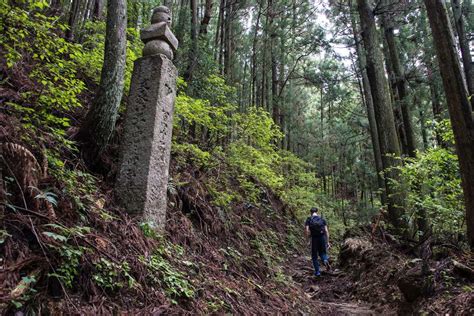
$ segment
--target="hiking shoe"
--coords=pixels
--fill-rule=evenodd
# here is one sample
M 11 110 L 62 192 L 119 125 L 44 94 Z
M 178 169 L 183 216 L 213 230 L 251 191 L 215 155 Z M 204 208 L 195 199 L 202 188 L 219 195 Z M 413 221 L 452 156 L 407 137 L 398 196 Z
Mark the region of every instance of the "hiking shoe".
M 325 267 L 327 270 L 328 271 L 332 270 L 331 269 L 331 266 L 328 260 L 325 260 L 323 263 Z
M 317 273 L 316 271 L 314 275 L 317 277 L 321 276 L 321 275 L 320 271 L 317 271 Z

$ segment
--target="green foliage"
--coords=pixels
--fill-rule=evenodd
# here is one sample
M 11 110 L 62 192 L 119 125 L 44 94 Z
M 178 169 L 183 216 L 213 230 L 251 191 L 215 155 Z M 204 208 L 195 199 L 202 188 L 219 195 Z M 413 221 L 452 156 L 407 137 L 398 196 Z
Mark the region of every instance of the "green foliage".
M 182 254 L 183 249 L 179 246 L 170 244 L 165 242 L 166 243 L 152 255 L 148 257 L 143 256 L 139 258 L 141 262 L 145 264 L 149 273 L 148 278 L 152 284 L 161 286 L 164 290 L 167 296 L 171 299 L 174 304 L 177 304 L 177 299 L 182 298 L 190 298 L 194 297 L 195 292 L 194 288 L 184 273 L 176 269 L 172 263 L 168 259 L 171 255 Z M 182 261 L 186 264 L 192 265 L 192 263 Z
M 230 165 L 236 167 L 248 177 L 252 177 L 274 190 L 277 190 L 281 188 L 283 184 L 283 179 L 282 175 L 278 174 L 276 170 L 280 157 L 276 151 L 270 151 L 268 150 L 264 151 L 248 145 L 241 141 L 237 141 L 229 146 L 228 153 L 228 161 Z
M 94 264 L 95 269 L 96 271 L 93 276 L 93 280 L 100 286 L 104 289 L 112 291 L 115 291 L 124 287 L 133 288 L 137 286 L 137 282 L 130 274 L 130 267 L 127 261 L 120 263 L 112 262 L 104 258 L 100 258 L 100 260 Z
M 212 299 L 207 302 L 207 306 L 208 312 L 213 313 L 217 312 L 222 309 L 226 306 L 226 303 L 222 300 L 216 297 L 212 297 Z
M 51 231 L 43 231 L 43 234 L 56 242 L 47 243 L 47 246 L 56 251 L 59 255 L 61 259 L 60 266 L 48 275 L 56 277 L 63 282 L 65 286 L 71 288 L 73 284 L 74 278 L 78 275 L 81 258 L 88 249 L 75 243 L 71 244 L 78 237 L 84 237 L 84 234 L 90 232 L 90 228 L 81 226 L 67 227 L 56 224 L 47 224 L 43 226 L 54 229 Z
M 463 229 L 464 207 L 458 161 L 457 157 L 451 149 L 437 148 L 433 148 L 418 154 L 416 158 L 407 158 L 404 165 L 400 169 L 403 181 L 409 186 L 408 197 L 408 209 L 413 210 L 411 215 L 414 219 L 418 216 L 416 210 L 424 209 L 435 233 L 460 233 Z
M 85 90 L 85 83 L 78 78 L 77 67 L 78 61 L 82 56 L 82 51 L 79 45 L 68 42 L 57 34 L 58 29 L 64 31 L 67 27 L 57 22 L 57 18 L 45 16 L 40 9 L 44 7 L 35 1 L 25 5 L 25 10 L 19 6 L 11 6 L 4 2 L 0 2 L 0 27 L 4 31 L 0 40 L 0 46 L 5 54 L 6 64 L 8 71 L 13 72 L 24 67 L 25 62 L 33 66 L 27 74 L 31 84 L 36 84 L 35 89 L 28 89 L 21 93 L 21 101 L 16 103 L 7 103 L 7 109 L 21 117 L 23 126 L 32 129 L 39 134 L 46 133 L 57 138 L 64 138 L 64 130 L 70 126 L 70 120 L 65 113 L 72 111 L 81 106 L 77 96 Z
M 305 162 L 290 152 L 284 151 L 280 151 L 279 154 L 281 157 L 278 169 L 282 174 L 284 179 L 282 197 L 289 205 L 295 209 L 304 211 L 310 209 L 314 204 L 316 191 L 318 184 L 315 174 L 311 165 Z
M 63 184 L 63 193 L 74 201 L 79 210 L 86 211 L 89 206 L 92 202 L 92 195 L 97 192 L 97 188 L 96 179 L 91 174 L 78 170 L 72 170 L 66 167 L 58 151 L 46 149 L 44 152 L 48 161 L 49 169 L 49 173 L 55 178 Z
M 235 131 L 236 139 L 241 141 L 246 144 L 255 148 L 270 152 L 275 150 L 275 145 L 283 136 L 278 126 L 273 121 L 268 112 L 259 108 L 250 108 L 246 113 L 238 113 L 233 116 L 233 121 L 235 125 Z
M 18 309 L 22 307 L 25 303 L 32 299 L 34 295 L 37 291 L 33 286 L 37 283 L 37 279 L 34 275 L 32 276 L 26 276 L 22 277 L 21 283 L 17 289 L 20 290 L 24 290 L 26 287 L 27 289 L 20 297 L 16 299 L 11 301 L 10 303 Z
M 216 187 L 216 185 L 212 183 L 208 183 L 207 186 L 206 186 L 212 198 L 212 204 L 219 207 L 223 207 L 225 209 L 229 207 L 231 203 L 241 198 L 234 192 L 230 192 L 224 189 L 222 190 Z
M 106 26 L 104 21 L 87 21 L 84 27 L 83 33 L 82 48 L 83 54 L 78 59 L 78 66 L 82 73 L 93 80 L 97 84 L 99 84 L 104 55 L 105 43 L 105 30 Z M 125 74 L 125 89 L 129 89 L 133 70 L 133 62 L 141 55 L 141 51 L 143 47 L 143 43 L 139 38 L 138 30 L 134 28 L 127 28 L 127 35 L 126 67 Z
M 172 153 L 178 165 L 186 165 L 184 164 L 189 163 L 199 168 L 205 168 L 210 166 L 211 160 L 211 154 L 208 152 L 200 149 L 197 145 L 193 144 L 185 143 L 182 144 L 174 142 L 172 148 Z
M 268 267 L 273 270 L 277 265 L 284 260 L 277 254 L 281 253 L 277 242 L 278 238 L 275 232 L 271 230 L 266 230 L 257 235 L 256 238 L 250 241 L 251 246 L 257 251 L 257 255 L 264 258 L 267 266 Z
M 182 78 L 178 78 L 178 87 L 179 91 L 175 103 L 175 109 L 174 130 L 176 135 L 183 137 L 188 135 L 189 129 L 194 129 L 194 132 L 201 131 L 201 133 L 209 133 L 209 143 L 211 146 L 216 145 L 219 140 L 230 132 L 229 128 L 231 125 L 231 117 L 229 113 L 235 110 L 235 106 L 227 102 L 224 95 L 218 95 L 214 97 L 218 100 L 212 104 L 212 100 L 199 98 L 192 98 L 183 91 L 186 89 L 186 84 Z M 224 91 L 226 89 L 221 78 L 213 80 L 218 82 Z

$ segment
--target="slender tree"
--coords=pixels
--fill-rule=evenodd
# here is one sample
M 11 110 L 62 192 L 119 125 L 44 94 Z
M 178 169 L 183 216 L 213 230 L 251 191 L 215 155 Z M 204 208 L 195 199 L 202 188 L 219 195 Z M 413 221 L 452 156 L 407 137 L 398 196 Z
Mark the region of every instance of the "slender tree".
M 89 110 L 78 134 L 78 138 L 83 144 L 83 151 L 84 157 L 89 164 L 94 165 L 98 162 L 99 157 L 105 149 L 114 130 L 120 104 L 122 98 L 124 83 L 124 75 L 126 60 L 126 29 L 127 25 L 126 8 L 126 0 L 107 0 L 107 13 L 106 32 L 104 56 L 104 62 L 102 67 L 100 84 L 95 98 L 93 104 Z
M 197 0 L 190 0 L 191 22 L 191 48 L 188 55 L 188 65 L 186 70 L 184 74 L 184 79 L 187 81 L 192 81 L 193 73 L 196 67 L 197 61 L 198 63 L 197 57 L 199 44 L 198 41 L 198 21 L 197 4 Z
M 471 54 L 469 45 L 469 41 L 466 34 L 465 28 L 465 24 L 463 12 L 466 7 L 466 0 L 462 5 L 459 0 L 452 0 L 452 7 L 454 18 L 455 26 L 457 34 L 462 57 L 462 61 L 468 90 L 471 96 L 471 107 L 474 107 L 474 73 L 472 64 L 473 62 Z
M 402 124 L 404 140 L 407 143 L 401 143 L 406 147 L 405 151 L 409 156 L 414 157 L 415 155 L 416 147 L 414 133 L 412 123 L 412 115 L 410 110 L 408 97 L 407 82 L 405 78 L 404 70 L 401 61 L 398 46 L 394 32 L 394 23 L 393 18 L 390 13 L 390 9 L 394 6 L 394 0 L 383 0 L 384 7 L 384 11 L 382 15 L 382 28 L 386 44 L 389 57 L 386 61 L 390 63 L 390 68 L 392 72 L 394 87 L 397 90 L 396 99 L 399 103 L 399 107 L 401 111 Z
M 357 0 L 361 24 L 362 36 L 364 43 L 366 54 L 366 63 L 367 75 L 370 83 L 375 115 L 379 136 L 382 161 L 385 173 L 385 187 L 387 196 L 389 220 L 396 229 L 401 230 L 407 226 L 402 218 L 404 211 L 405 198 L 400 189 L 396 190 L 390 178 L 396 181 L 400 180 L 399 174 L 396 168 L 400 163 L 399 158 L 401 153 L 397 137 L 392 107 L 387 80 L 383 69 L 383 57 L 380 47 L 373 9 L 369 4 L 367 0 Z
M 455 143 L 459 161 L 466 213 L 467 234 L 469 243 L 472 249 L 474 249 L 474 121 L 472 115 L 472 109 L 468 99 L 468 91 L 463 77 L 460 63 L 456 48 L 451 25 L 444 0 L 424 0 L 428 15 L 435 45 L 442 79 L 449 111 L 452 128 L 454 133 Z
M 382 203 L 385 203 L 386 198 L 384 192 L 384 181 L 382 176 L 383 168 L 377 125 L 375 116 L 374 107 L 369 80 L 367 75 L 366 66 L 366 60 L 361 41 L 355 15 L 352 9 L 352 3 L 351 1 L 350 12 L 351 25 L 355 44 L 360 74 L 362 82 L 364 101 L 367 111 L 367 115 L 369 123 L 369 129 L 371 137 L 375 164 L 379 189 L 382 189 Z
M 206 0 L 205 2 L 204 15 L 201 21 L 199 33 L 202 34 L 207 34 L 208 32 L 208 26 L 210 22 L 212 15 L 213 0 Z

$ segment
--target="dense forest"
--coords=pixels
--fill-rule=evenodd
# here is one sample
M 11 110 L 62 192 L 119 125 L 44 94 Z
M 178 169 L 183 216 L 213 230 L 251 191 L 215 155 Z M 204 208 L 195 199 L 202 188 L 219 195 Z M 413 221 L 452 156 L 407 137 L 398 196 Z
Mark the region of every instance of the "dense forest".
M 0 310 L 3 315 L 214 314 L 324 314 L 334 315 L 417 314 L 474 314 L 474 49 L 474 3 L 465 0 L 0 0 L 0 226 L 1 271 Z M 332 268 L 315 278 L 304 226 L 312 208 L 318 208 L 330 232 L 325 236 Z

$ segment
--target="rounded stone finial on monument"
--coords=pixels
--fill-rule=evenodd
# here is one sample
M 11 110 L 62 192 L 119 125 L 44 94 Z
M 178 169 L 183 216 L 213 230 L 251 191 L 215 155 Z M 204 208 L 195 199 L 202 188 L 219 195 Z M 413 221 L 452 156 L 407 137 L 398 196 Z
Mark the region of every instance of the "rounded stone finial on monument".
M 178 46 L 178 41 L 170 29 L 172 18 L 171 10 L 165 6 L 159 6 L 153 10 L 151 21 L 151 25 L 141 31 L 141 38 L 145 45 L 143 52 L 143 56 L 147 56 L 161 54 L 172 60 L 174 57 L 174 53 Z
M 152 18 L 151 19 L 151 23 L 154 24 L 162 22 L 166 22 L 170 28 L 171 26 L 172 20 L 172 16 L 171 11 L 168 7 L 164 6 L 159 6 L 153 10 Z
M 146 44 L 142 52 L 143 56 L 147 56 L 159 54 L 165 55 L 167 57 L 171 60 L 174 58 L 174 54 L 169 44 L 163 41 L 156 40 L 158 41 L 151 41 Z

